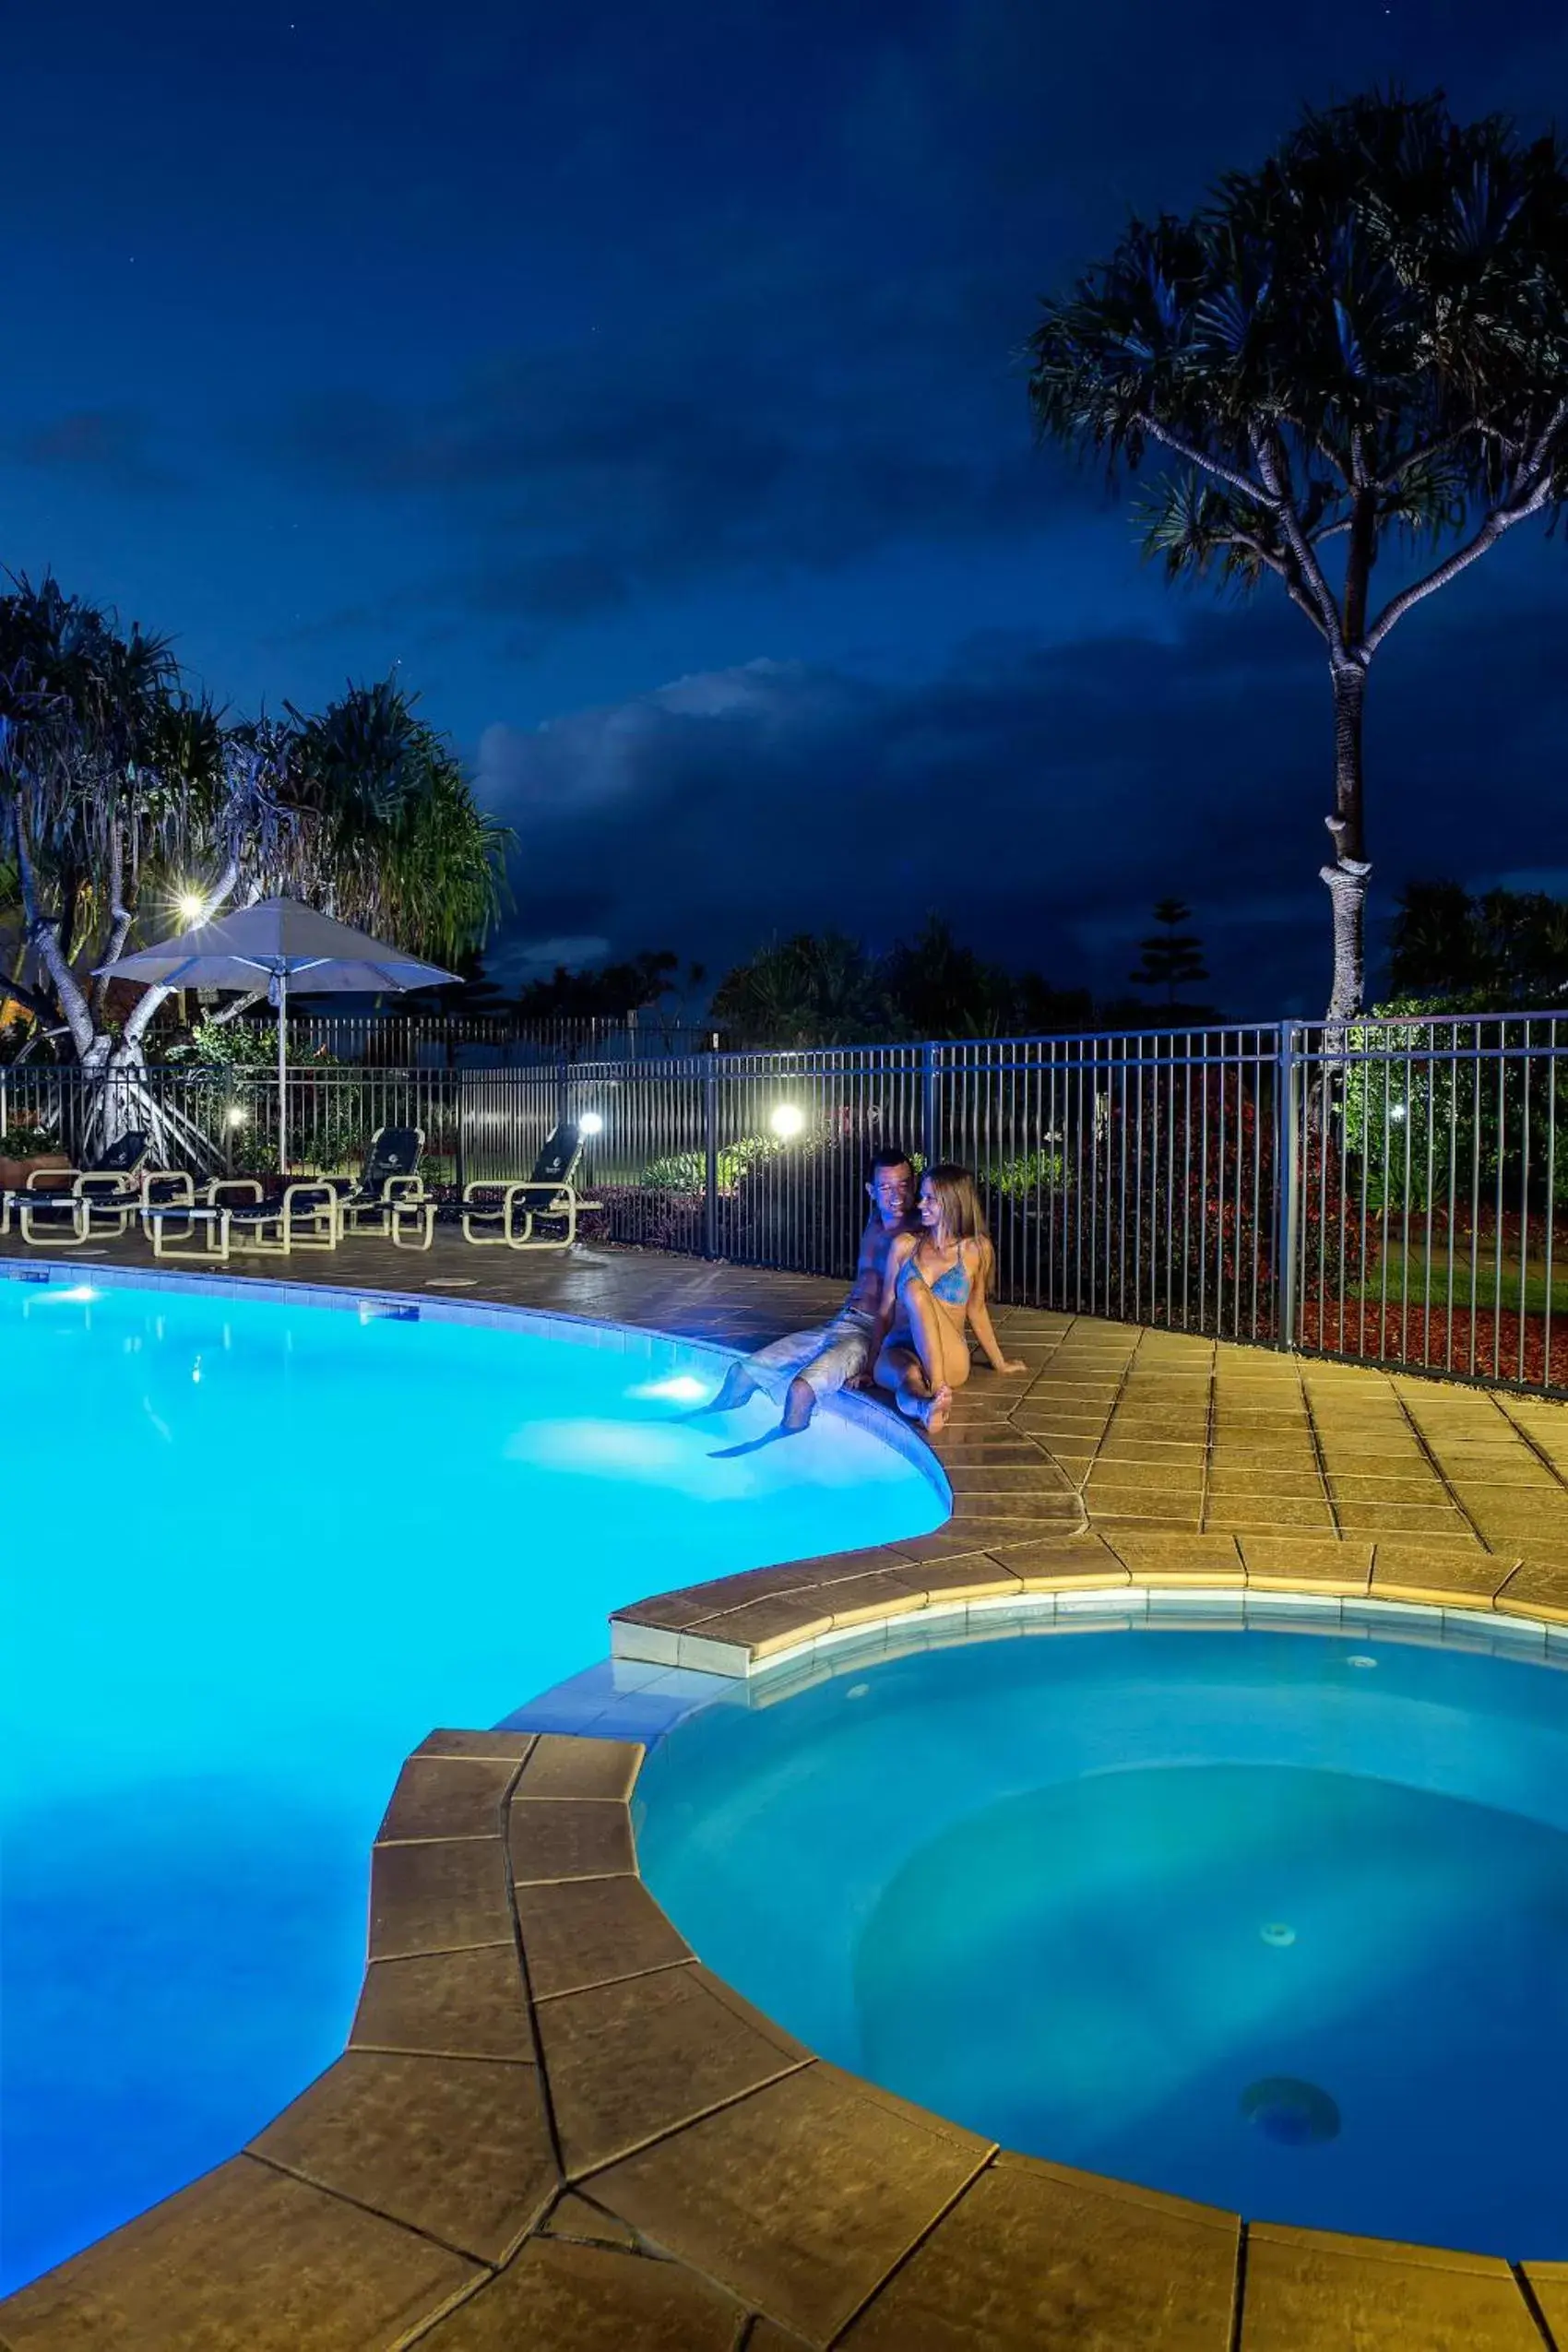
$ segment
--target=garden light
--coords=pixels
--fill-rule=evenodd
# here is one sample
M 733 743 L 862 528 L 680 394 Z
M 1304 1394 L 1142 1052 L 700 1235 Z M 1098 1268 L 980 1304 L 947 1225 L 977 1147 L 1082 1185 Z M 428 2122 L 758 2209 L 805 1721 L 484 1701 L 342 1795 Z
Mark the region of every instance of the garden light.
M 782 1140 L 787 1141 L 800 1134 L 805 1123 L 803 1112 L 796 1105 L 782 1103 L 775 1108 L 770 1116 L 770 1125 L 774 1133 Z
M 176 900 L 176 909 L 182 921 L 188 925 L 195 925 L 200 921 L 205 912 L 205 897 L 200 894 L 189 891 L 179 894 Z
M 1390 1106 L 1388 1116 L 1391 1120 L 1396 1122 L 1404 1120 L 1407 1115 L 1407 1106 L 1402 1103 L 1395 1103 Z
M 238 1105 L 232 1105 L 227 1111 L 227 1123 L 231 1128 L 241 1128 L 248 1123 L 248 1113 L 245 1109 Z
M 594 1137 L 603 1131 L 603 1120 L 601 1115 L 595 1111 L 590 1111 L 582 1113 L 577 1123 L 580 1134 L 586 1137 Z

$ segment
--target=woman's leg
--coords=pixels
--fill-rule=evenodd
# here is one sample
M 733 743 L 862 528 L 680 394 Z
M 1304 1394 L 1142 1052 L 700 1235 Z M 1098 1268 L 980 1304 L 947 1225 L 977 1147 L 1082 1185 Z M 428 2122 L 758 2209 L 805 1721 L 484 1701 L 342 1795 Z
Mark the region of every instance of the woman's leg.
M 903 1286 L 899 1301 L 909 1324 L 909 1337 L 890 1341 L 884 1348 L 876 1377 L 894 1389 L 899 1408 L 934 1432 L 944 1427 L 950 1406 L 953 1377 L 949 1371 L 951 1331 L 926 1283 L 917 1276 L 910 1276 Z

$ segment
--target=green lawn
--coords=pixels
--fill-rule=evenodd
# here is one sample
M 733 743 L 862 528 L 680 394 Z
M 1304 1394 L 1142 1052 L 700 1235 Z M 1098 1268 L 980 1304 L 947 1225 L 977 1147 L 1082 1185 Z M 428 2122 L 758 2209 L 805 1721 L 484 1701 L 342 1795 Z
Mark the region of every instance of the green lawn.
M 1540 1249 L 1531 1245 L 1521 1266 L 1517 1242 L 1503 1241 L 1500 1271 L 1497 1244 L 1460 1238 L 1454 1244 L 1417 1230 L 1413 1223 L 1408 1244 L 1397 1230 L 1389 1233 L 1381 1259 L 1373 1254 L 1374 1236 L 1370 1232 L 1365 1280 L 1361 1280 L 1360 1256 L 1348 1251 L 1345 1268 L 1347 1296 L 1386 1303 L 1446 1311 L 1451 1297 L 1455 1308 L 1468 1308 L 1472 1301 L 1479 1310 L 1543 1313 L 1549 1302 L 1544 1233 Z M 1568 1246 L 1554 1244 L 1550 1267 L 1550 1303 L 1552 1313 L 1568 1313 Z M 1337 1265 L 1329 1267 L 1331 1291 L 1337 1292 Z

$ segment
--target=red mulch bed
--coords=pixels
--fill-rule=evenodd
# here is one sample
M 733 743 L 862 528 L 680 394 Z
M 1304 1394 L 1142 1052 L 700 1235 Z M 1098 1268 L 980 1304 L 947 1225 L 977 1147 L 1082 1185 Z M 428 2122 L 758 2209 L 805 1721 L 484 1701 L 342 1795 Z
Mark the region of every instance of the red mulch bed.
M 1375 1301 L 1319 1301 L 1310 1296 L 1300 1309 L 1298 1344 L 1324 1354 L 1374 1359 L 1431 1372 L 1568 1391 L 1568 1316 L 1552 1316 L 1548 1366 L 1547 1320 L 1542 1313 L 1464 1307 L 1380 1307 Z

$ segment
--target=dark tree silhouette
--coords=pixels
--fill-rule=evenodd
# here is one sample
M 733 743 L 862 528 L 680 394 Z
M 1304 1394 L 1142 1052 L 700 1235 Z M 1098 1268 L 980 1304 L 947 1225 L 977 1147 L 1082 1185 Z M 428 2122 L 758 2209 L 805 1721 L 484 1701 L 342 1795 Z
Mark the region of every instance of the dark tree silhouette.
M 1538 1007 L 1561 1011 L 1568 998 L 1568 903 L 1543 893 L 1498 889 L 1475 897 L 1453 881 L 1413 882 L 1401 892 L 1390 938 L 1390 984 L 1396 999 L 1447 997 L 1494 1009 Z
M 1128 976 L 1135 986 L 1164 990 L 1167 1009 L 1175 1010 L 1182 990 L 1209 979 L 1198 937 L 1181 930 L 1191 919 L 1192 908 L 1171 897 L 1155 903 L 1153 918 L 1162 929 L 1140 941 L 1141 963 Z
M 1501 116 L 1458 125 L 1439 95 L 1412 101 L 1374 92 L 1304 119 L 1258 170 L 1229 172 L 1192 219 L 1134 220 L 1110 258 L 1091 267 L 1068 295 L 1049 301 L 1031 341 L 1030 401 L 1039 434 L 1108 465 L 1112 480 L 1153 461 L 1162 469 L 1144 506 L 1145 547 L 1172 579 L 1210 577 L 1243 594 L 1272 578 L 1313 626 L 1325 652 L 1333 696 L 1333 862 L 1321 869 L 1334 906 L 1333 1022 L 1353 1016 L 1362 1003 L 1368 862 L 1362 793 L 1362 713 L 1370 663 L 1400 621 L 1530 517 L 1555 518 L 1568 492 L 1568 166 L 1553 135 L 1527 142 Z M 1372 574 L 1385 551 L 1398 563 L 1393 592 L 1375 607 Z

